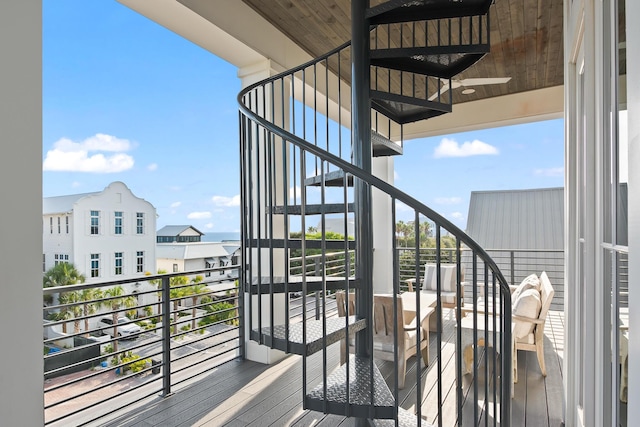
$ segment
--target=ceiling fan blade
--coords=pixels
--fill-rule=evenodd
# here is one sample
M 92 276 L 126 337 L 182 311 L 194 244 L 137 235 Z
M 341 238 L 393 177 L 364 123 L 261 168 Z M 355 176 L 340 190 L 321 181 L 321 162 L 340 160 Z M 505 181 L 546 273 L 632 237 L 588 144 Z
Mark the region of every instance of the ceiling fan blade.
M 430 101 L 433 101 L 438 98 L 439 94 L 440 96 L 442 95 L 447 91 L 451 88 L 450 87 L 448 83 L 442 86 L 439 91 L 437 91 L 427 99 Z
M 511 77 L 496 77 L 494 78 L 471 78 L 459 80 L 457 81 L 463 86 L 473 86 L 491 84 L 501 84 L 506 83 L 511 80 Z

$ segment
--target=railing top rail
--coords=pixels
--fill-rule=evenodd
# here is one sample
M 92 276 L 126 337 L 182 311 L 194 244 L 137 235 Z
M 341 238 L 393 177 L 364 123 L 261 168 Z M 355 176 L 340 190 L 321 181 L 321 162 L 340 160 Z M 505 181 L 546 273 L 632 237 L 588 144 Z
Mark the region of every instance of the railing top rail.
M 242 90 L 238 95 L 237 99 L 239 104 L 242 105 L 244 95 L 260 86 L 264 86 L 275 81 L 291 76 L 298 72 L 317 64 L 327 59 L 331 56 L 344 49 L 351 46 L 351 41 L 348 41 L 321 56 L 313 59 L 303 64 L 291 69 L 282 72 L 263 80 L 250 85 Z
M 541 253 L 564 253 L 564 249 L 535 249 L 531 248 L 529 249 L 521 248 L 517 249 L 511 248 L 485 248 L 484 250 L 487 252 L 513 252 L 518 253 L 522 252 Z M 420 247 L 418 248 L 410 246 L 398 246 L 395 250 L 401 251 L 414 250 L 418 249 L 420 251 L 433 251 L 437 249 L 434 247 Z M 457 249 L 454 247 L 441 247 L 440 250 L 443 251 L 454 251 Z M 461 247 L 460 250 L 462 252 L 473 250 L 471 248 L 465 247 Z
M 164 278 L 169 278 L 181 276 L 188 276 L 210 272 L 214 272 L 224 270 L 233 270 L 239 268 L 239 264 L 222 267 L 217 267 L 211 268 L 161 274 L 149 275 L 143 275 L 139 277 L 125 279 L 113 281 L 100 282 L 84 283 L 64 286 L 50 287 L 43 288 L 43 294 L 45 295 L 63 292 L 68 292 L 94 288 L 99 287 L 106 287 L 132 283 L 137 282 L 147 282 L 153 280 L 161 280 Z M 237 278 L 224 278 L 224 280 L 234 280 Z M 223 281 L 221 280 L 206 280 L 203 282 L 216 281 Z

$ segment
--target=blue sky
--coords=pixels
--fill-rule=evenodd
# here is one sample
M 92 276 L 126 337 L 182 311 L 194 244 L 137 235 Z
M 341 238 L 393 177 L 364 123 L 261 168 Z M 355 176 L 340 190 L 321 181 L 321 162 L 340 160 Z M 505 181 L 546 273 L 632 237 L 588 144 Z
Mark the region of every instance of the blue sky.
M 204 232 L 235 231 L 239 229 L 238 114 L 236 99 L 240 84 L 235 67 L 114 1 L 44 0 L 43 5 L 43 192 L 45 197 L 103 190 L 110 182 L 118 180 L 127 184 L 134 194 L 151 202 L 158 209 L 158 227 L 170 224 L 191 224 Z M 395 158 L 396 185 L 465 228 L 470 192 L 501 189 L 554 187 L 563 185 L 563 120 L 545 122 L 470 132 L 404 142 L 404 155 Z

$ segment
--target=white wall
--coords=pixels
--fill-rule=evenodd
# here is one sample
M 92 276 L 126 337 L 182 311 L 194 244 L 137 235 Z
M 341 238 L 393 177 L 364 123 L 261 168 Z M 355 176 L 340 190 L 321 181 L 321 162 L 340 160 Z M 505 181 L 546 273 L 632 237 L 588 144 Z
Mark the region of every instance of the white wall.
M 59 215 L 43 215 L 44 224 L 43 231 L 43 253 L 46 257 L 45 260 L 46 261 L 45 270 L 49 269 L 55 265 L 55 254 L 69 256 L 69 262 L 75 263 L 73 256 L 73 219 L 72 215 L 61 214 Z M 69 233 L 66 232 L 66 218 L 69 218 Z M 53 232 L 51 232 L 50 221 L 51 217 L 53 220 Z M 61 224 L 59 234 L 57 223 L 59 217 Z
M 20 334 L 11 328 L 0 328 L 0 343 L 11 343 L 11 351 L 0 351 L 0 424 L 8 426 L 43 426 L 42 292 L 42 76 L 42 9 L 40 1 L 0 1 L 0 51 L 3 55 L 0 70 L 0 124 L 3 153 L 0 157 L 0 169 L 2 210 L 0 208 L 0 234 L 2 238 L 2 256 L 0 262 L 2 277 L 0 284 L 0 325 L 14 324 L 20 318 Z
M 103 192 L 85 197 L 77 201 L 73 209 L 73 232 L 74 262 L 77 268 L 86 276 L 87 282 L 117 280 L 140 276 L 145 272 L 156 273 L 156 211 L 152 204 L 137 197 L 122 182 L 113 182 Z M 94 253 L 100 253 L 100 277 L 91 279 L 90 268 L 90 256 Z M 90 235 L 90 210 L 100 210 L 99 235 Z M 114 231 L 114 211 L 123 211 L 123 234 L 117 235 Z M 115 275 L 115 252 L 123 252 L 123 275 Z M 144 234 L 140 235 L 136 233 L 136 212 L 144 212 Z M 136 271 L 136 251 L 144 251 L 144 268 L 142 274 Z

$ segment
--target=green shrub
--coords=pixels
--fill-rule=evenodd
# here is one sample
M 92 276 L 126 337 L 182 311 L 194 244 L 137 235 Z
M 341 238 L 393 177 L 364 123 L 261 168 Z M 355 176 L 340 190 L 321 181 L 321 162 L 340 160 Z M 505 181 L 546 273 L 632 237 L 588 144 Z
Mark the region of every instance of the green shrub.
M 151 364 L 151 358 L 142 359 L 140 355 L 134 354 L 130 351 L 123 353 L 118 356 L 114 356 L 111 360 L 111 364 L 115 366 L 119 364 L 126 364 L 121 367 L 121 373 L 126 374 L 129 370 L 133 373 L 137 373 L 141 371 L 147 367 L 147 365 Z
M 203 326 L 214 323 L 221 322 L 226 320 L 225 324 L 233 325 L 237 324 L 237 319 L 233 319 L 235 316 L 235 310 L 234 310 L 236 306 L 232 303 L 223 301 L 224 302 L 218 302 L 205 306 L 205 310 L 209 313 L 199 322 L 199 326 Z

